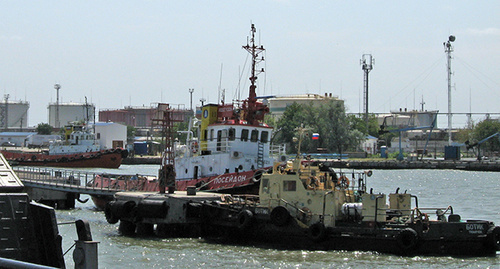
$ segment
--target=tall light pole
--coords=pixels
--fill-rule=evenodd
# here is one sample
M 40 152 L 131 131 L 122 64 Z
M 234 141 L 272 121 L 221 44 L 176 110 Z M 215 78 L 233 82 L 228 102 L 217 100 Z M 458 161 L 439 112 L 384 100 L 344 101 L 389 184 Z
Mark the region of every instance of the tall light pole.
M 451 35 L 450 34 L 448 41 L 443 43 L 445 50 L 446 55 L 447 53 L 447 65 L 448 87 L 448 145 L 451 145 L 452 141 L 452 109 L 451 90 L 451 77 L 452 73 L 451 68 L 451 52 L 453 52 L 453 46 L 450 44 L 456 40 L 455 36 Z
M 55 124 L 55 128 L 60 128 L 59 115 L 59 89 L 61 88 L 60 84 L 55 84 L 54 87 L 55 88 L 57 92 L 56 103 L 56 107 Z
M 368 101 L 369 75 L 368 77 L 369 73 L 373 68 L 374 63 L 374 59 L 371 54 L 363 54 L 360 63 L 364 72 L 364 105 L 363 103 L 364 107 L 363 113 L 364 111 L 364 117 L 366 125 L 366 131 L 368 132 Z
M 5 121 L 4 119 L 5 127 L 5 131 L 8 131 L 8 100 L 10 96 L 9 94 L 5 94 L 4 96 L 5 102 Z
M 190 109 L 193 113 L 193 107 L 192 103 L 193 99 L 192 97 L 193 95 L 194 89 L 190 88 L 189 90 L 190 96 Z

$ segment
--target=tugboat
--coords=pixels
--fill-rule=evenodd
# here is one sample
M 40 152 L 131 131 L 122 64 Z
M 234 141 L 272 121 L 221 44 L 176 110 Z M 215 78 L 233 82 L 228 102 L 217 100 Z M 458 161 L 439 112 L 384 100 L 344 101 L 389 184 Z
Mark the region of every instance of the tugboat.
M 226 239 L 242 243 L 259 242 L 287 248 L 331 250 L 352 250 L 375 251 L 400 255 L 436 255 L 495 256 L 500 249 L 500 227 L 489 221 L 479 220 L 471 220 L 463 221 L 451 206 L 444 208 L 419 208 L 417 196 L 406 193 L 399 193 L 399 189 L 388 195 L 388 205 L 386 194 L 374 193 L 372 189 L 367 192 L 367 178 L 372 175 L 372 171 L 352 173 L 338 173 L 325 166 L 302 162 L 298 157 L 292 164 L 285 167 L 276 164 L 272 173 L 262 175 L 258 199 L 251 200 L 250 197 L 235 197 L 231 202 L 205 203 L 201 211 L 205 225 L 212 225 L 222 231 Z
M 239 108 L 232 104 L 207 104 L 202 107 L 202 118 L 200 122 L 191 121 L 189 125 L 194 127 L 199 136 L 194 139 L 192 128 L 185 132 L 188 136 L 185 142 L 175 154 L 175 160 L 171 155 L 166 163 L 174 164 L 175 172 L 175 190 L 185 190 L 190 186 L 194 186 L 199 190 L 203 190 L 230 193 L 258 193 L 259 184 L 258 183 L 263 172 L 271 168 L 275 160 L 270 155 L 273 128 L 262 122 L 269 109 L 265 103 L 257 101 L 256 90 L 257 75 L 265 70 L 257 68 L 257 64 L 264 60 L 258 56 L 265 50 L 263 46 L 255 45 L 255 27 L 252 23 L 251 30 L 251 37 L 248 44 L 242 47 L 252 56 L 249 96 Z M 124 180 L 117 180 L 104 176 L 99 176 L 93 182 L 93 186 L 106 188 L 111 185 L 116 189 L 142 191 L 159 190 L 159 180 L 146 179 L 138 184 L 132 182 L 128 183 Z M 178 120 L 170 115 L 176 111 L 170 111 L 168 104 L 159 104 L 157 121 L 166 126 Z M 283 147 L 276 150 L 279 160 L 286 161 Z M 164 129 L 165 140 L 171 139 Z M 168 148 L 169 154 L 176 150 Z M 101 205 L 101 201 L 96 201 Z
M 49 145 L 48 151 L 25 151 L 3 150 L 0 151 L 5 157 L 10 162 L 17 165 L 34 166 L 67 167 L 87 167 L 110 168 L 118 168 L 121 164 L 122 159 L 127 157 L 128 153 L 126 150 L 120 148 L 104 150 L 100 149 L 99 142 L 95 139 L 95 135 L 86 126 L 78 125 L 69 125 L 64 127 L 65 134 L 63 141 L 57 141 Z

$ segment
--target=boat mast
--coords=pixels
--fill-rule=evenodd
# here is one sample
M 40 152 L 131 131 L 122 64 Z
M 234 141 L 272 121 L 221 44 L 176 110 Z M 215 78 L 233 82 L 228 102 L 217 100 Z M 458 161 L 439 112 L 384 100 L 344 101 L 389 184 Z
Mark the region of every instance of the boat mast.
M 257 75 L 264 72 L 264 67 L 257 71 L 256 68 L 257 64 L 265 60 L 263 56 L 259 59 L 258 58 L 259 54 L 266 50 L 264 48 L 262 45 L 258 46 L 255 43 L 255 35 L 256 29 L 253 23 L 251 26 L 251 36 L 250 40 L 247 40 L 247 45 L 242 47 L 249 52 L 252 58 L 252 64 L 250 80 L 251 82 L 248 100 L 245 101 L 246 107 L 245 119 L 248 123 L 252 125 L 256 124 L 259 119 L 263 117 L 263 115 L 257 115 L 262 105 L 257 103 L 256 94 L 256 85 Z

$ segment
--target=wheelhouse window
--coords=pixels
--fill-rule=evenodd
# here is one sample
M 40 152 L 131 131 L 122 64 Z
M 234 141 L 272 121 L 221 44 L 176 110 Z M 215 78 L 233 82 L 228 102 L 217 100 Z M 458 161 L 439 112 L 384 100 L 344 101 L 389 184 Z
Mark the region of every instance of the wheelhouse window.
M 241 134 L 241 141 L 248 141 L 249 130 L 247 129 L 242 129 Z
M 258 130 L 252 130 L 251 135 L 251 139 L 250 137 L 251 142 L 257 142 L 258 140 Z
M 296 191 L 296 181 L 286 180 L 284 180 L 283 183 L 283 191 Z
M 214 131 L 212 128 L 210 131 L 210 138 L 209 136 L 210 141 L 213 141 L 214 137 Z
M 217 135 L 217 146 L 216 150 L 218 151 L 221 151 L 221 147 L 222 135 L 222 130 L 218 130 Z
M 268 141 L 269 132 L 268 131 L 265 131 L 261 132 L 261 142 L 263 143 L 267 143 Z
M 234 141 L 235 139 L 235 134 L 236 132 L 234 128 L 230 128 L 228 131 L 228 138 L 230 141 Z

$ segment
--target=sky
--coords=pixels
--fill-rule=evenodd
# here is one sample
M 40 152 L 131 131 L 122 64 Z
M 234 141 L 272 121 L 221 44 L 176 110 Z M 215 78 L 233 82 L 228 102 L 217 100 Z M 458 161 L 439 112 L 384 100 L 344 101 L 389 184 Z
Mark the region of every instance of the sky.
M 217 103 L 219 90 L 225 89 L 225 102 L 248 95 L 248 53 L 241 47 L 246 44 L 252 22 L 257 29 L 257 41 L 265 47 L 264 60 L 260 65 L 266 72 L 259 75 L 257 95 L 288 95 L 310 93 L 330 93 L 344 100 L 349 112 L 363 112 L 363 71 L 359 62 L 363 54 L 371 54 L 375 60 L 373 69 L 369 74 L 369 112 L 381 113 L 402 108 L 419 109 L 423 99 L 426 110 L 448 111 L 447 62 L 443 44 L 451 34 L 456 37 L 451 67 L 453 72 L 452 112 L 499 113 L 500 87 L 500 1 L 297 1 L 293 0 L 247 1 L 91 1 L 0 1 L 0 90 L 12 99 L 30 102 L 29 126 L 48 121 L 47 104 L 56 101 L 55 82 L 61 85 L 60 102 L 84 102 L 86 97 L 99 109 L 118 109 L 127 106 L 147 106 L 159 102 L 190 107 L 189 89 L 193 89 L 193 105 L 199 105 L 201 97 L 211 103 Z M 454 127 L 462 127 L 466 123 L 458 117 L 453 121 Z

